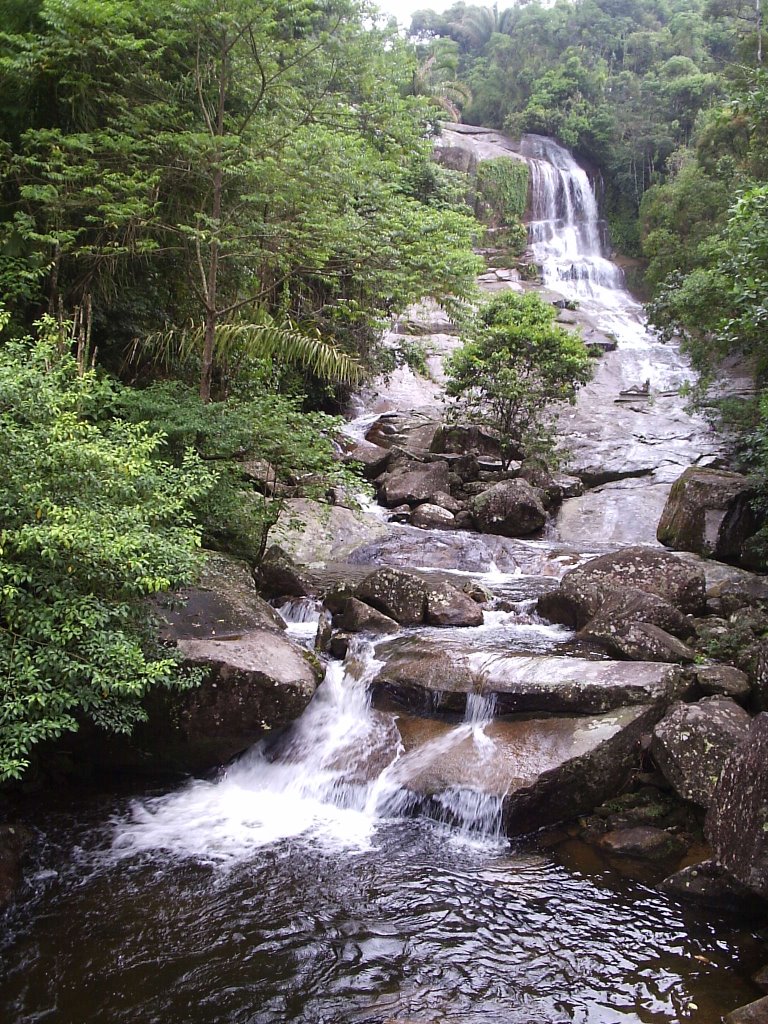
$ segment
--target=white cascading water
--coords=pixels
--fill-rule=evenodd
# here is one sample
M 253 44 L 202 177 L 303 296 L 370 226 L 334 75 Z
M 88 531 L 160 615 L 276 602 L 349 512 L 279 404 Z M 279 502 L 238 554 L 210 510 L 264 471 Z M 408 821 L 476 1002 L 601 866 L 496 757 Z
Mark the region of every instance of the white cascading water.
M 625 345 L 648 347 L 642 307 L 625 290 L 622 270 L 606 256 L 602 224 L 594 191 L 588 175 L 568 150 L 551 139 L 535 135 L 523 135 L 519 150 L 528 163 L 531 177 L 532 210 L 529 225 L 529 239 L 536 262 L 541 266 L 544 284 L 593 313 L 604 328 L 616 334 Z
M 531 245 L 537 260 L 542 265 L 544 285 L 566 291 L 574 297 L 605 299 L 604 292 L 624 288 L 620 268 L 604 257 L 597 200 L 587 174 L 576 162 L 568 151 L 550 139 L 527 134 L 521 141 L 521 152 L 527 159 L 531 177 L 532 206 L 529 233 Z
M 115 821 L 114 849 L 120 854 L 162 848 L 177 854 L 213 861 L 238 861 L 259 847 L 310 832 L 321 842 L 364 848 L 368 843 L 375 818 L 374 782 L 380 771 L 397 753 L 390 722 L 370 709 L 369 684 L 379 669 L 370 644 L 360 643 L 343 664 L 331 661 L 324 680 L 308 708 L 274 752 L 259 743 L 213 781 L 195 780 L 181 790 L 159 798 L 133 803 L 130 821 Z

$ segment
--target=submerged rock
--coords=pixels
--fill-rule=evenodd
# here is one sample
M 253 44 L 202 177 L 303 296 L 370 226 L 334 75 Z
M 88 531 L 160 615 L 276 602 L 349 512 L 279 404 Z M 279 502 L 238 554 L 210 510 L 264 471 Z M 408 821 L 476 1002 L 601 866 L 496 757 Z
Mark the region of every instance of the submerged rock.
M 748 478 L 736 473 L 703 467 L 689 467 L 674 483 L 657 529 L 658 541 L 676 550 L 691 551 L 720 560 L 737 562 L 741 559 L 744 543 L 756 530 L 759 522 L 749 506 L 755 492 Z
M 765 1024 L 768 1019 L 768 995 L 751 1003 L 738 1008 L 724 1017 L 725 1024 Z
M 0 910 L 6 906 L 14 897 L 22 882 L 22 862 L 24 854 L 32 839 L 31 833 L 23 826 L 12 824 L 0 825 Z
M 666 878 L 658 886 L 659 890 L 675 897 L 723 912 L 736 913 L 750 917 L 759 916 L 765 912 L 765 906 L 755 899 L 755 894 L 735 879 L 716 860 L 709 860 L 685 867 Z
M 444 820 L 462 822 L 462 805 L 476 807 L 479 802 L 490 802 L 497 810 L 500 826 L 509 835 L 524 834 L 587 811 L 620 788 L 637 759 L 641 735 L 651 727 L 659 711 L 643 705 L 596 717 L 562 717 L 492 722 L 479 728 L 468 725 L 454 727 L 438 721 L 401 716 L 396 722 L 406 751 L 390 773 L 390 781 L 404 790 L 402 801 Z
M 654 759 L 667 780 L 681 797 L 705 807 L 710 805 L 716 784 L 726 760 L 745 738 L 749 730 L 750 716 L 730 698 L 713 696 L 692 704 L 677 703 L 654 728 L 651 749 Z
M 631 828 L 626 828 L 608 832 L 601 837 L 600 844 L 607 852 L 617 855 L 655 860 L 663 860 L 681 856 L 685 850 L 685 843 L 675 834 L 663 829 L 648 825 L 639 825 Z

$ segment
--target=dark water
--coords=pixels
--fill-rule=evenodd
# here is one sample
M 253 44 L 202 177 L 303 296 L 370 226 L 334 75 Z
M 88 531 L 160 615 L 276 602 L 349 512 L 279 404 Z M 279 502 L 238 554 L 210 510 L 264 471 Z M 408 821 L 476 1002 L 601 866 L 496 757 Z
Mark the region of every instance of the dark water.
M 760 995 L 744 979 L 761 964 L 762 947 L 757 938 L 724 921 L 679 907 L 654 891 L 606 873 L 595 875 L 565 869 L 531 848 L 469 840 L 429 821 L 378 821 L 365 843 L 308 834 L 269 843 L 223 866 L 160 851 L 117 857 L 111 850 L 112 816 L 122 820 L 128 808 L 101 803 L 45 817 L 26 898 L 8 915 L 0 949 L 0 1018 L 3 1022 L 214 1024 L 442 1022 L 461 1024 L 627 1024 L 682 1021 L 717 1022 L 725 1012 Z

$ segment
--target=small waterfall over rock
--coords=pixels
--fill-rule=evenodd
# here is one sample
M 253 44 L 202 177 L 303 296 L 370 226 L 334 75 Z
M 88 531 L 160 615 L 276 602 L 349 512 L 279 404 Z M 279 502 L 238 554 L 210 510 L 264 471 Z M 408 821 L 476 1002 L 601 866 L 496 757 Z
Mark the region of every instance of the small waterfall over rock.
M 598 298 L 605 303 L 607 292 L 623 288 L 623 277 L 620 269 L 605 256 L 598 207 L 592 185 L 586 172 L 576 161 L 570 152 L 551 139 L 535 135 L 524 135 L 519 148 L 530 167 L 532 204 L 529 231 L 531 246 L 537 263 L 541 264 L 544 284 L 560 291 L 569 299 Z

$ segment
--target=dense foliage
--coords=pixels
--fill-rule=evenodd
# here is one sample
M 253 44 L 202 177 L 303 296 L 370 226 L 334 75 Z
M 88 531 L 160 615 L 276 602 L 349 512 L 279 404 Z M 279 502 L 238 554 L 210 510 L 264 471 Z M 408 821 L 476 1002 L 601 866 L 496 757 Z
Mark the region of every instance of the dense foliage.
M 556 310 L 533 293 L 522 295 L 509 292 L 497 295 L 480 308 L 466 324 L 463 344 L 447 365 L 447 394 L 457 400 L 457 408 L 462 418 L 485 424 L 497 432 L 502 444 L 502 462 L 505 470 L 512 459 L 545 455 L 551 457 L 554 449 L 553 416 L 557 403 L 573 401 L 577 388 L 591 377 L 589 356 L 580 338 L 555 323 Z
M 244 341 L 261 313 L 321 332 L 313 341 L 337 347 L 342 375 L 351 373 L 342 356 L 364 356 L 382 321 L 425 293 L 462 295 L 470 288 L 475 264 L 470 251 L 472 220 L 459 204 L 446 175 L 428 168 L 434 112 L 428 101 L 408 94 L 414 60 L 392 30 L 364 22 L 366 7 L 355 0 L 300 0 L 290 5 L 252 0 L 182 0 L 172 5 L 153 0 L 35 0 L 36 16 L 14 4 L 16 29 L 0 38 L 0 84 L 4 97 L 4 158 L 6 181 L 0 274 L 17 315 L 43 303 L 53 312 L 93 303 L 95 340 L 102 350 L 162 332 L 175 335 L 181 348 L 197 345 L 200 394 L 206 401 L 215 391 L 220 329 L 236 325 Z
M 0 306 L 10 313 L 0 373 L 0 410 L 4 438 L 0 570 L 0 777 L 20 774 L 35 743 L 76 727 L 82 718 L 124 732 L 142 715 L 142 697 L 151 686 L 184 682 L 173 656 L 152 647 L 147 598 L 193 579 L 200 542 L 259 562 L 270 533 L 295 493 L 327 500 L 331 488 L 351 482 L 333 452 L 337 422 L 320 411 L 376 362 L 381 328 L 424 294 L 455 302 L 472 295 L 478 263 L 470 248 L 475 224 L 457 177 L 430 162 L 442 76 L 437 67 L 423 68 L 409 45 L 363 0 L 60 0 L 0 0 Z M 48 316 L 38 342 L 25 337 L 42 314 Z
M 184 681 L 172 652 L 155 649 L 150 637 L 146 598 L 190 580 L 196 570 L 200 533 L 190 504 L 207 496 L 215 480 L 198 458 L 187 451 L 177 466 L 157 457 L 165 441 L 142 424 L 99 419 L 99 408 L 114 397 L 115 386 L 102 383 L 94 372 L 80 373 L 74 359 L 58 349 L 58 331 L 47 322 L 38 340 L 6 344 L 0 369 L 0 623 L 0 779 L 19 775 L 27 765 L 32 745 L 76 728 L 81 715 L 110 730 L 125 732 L 143 715 L 141 698 L 151 686 L 179 685 Z

